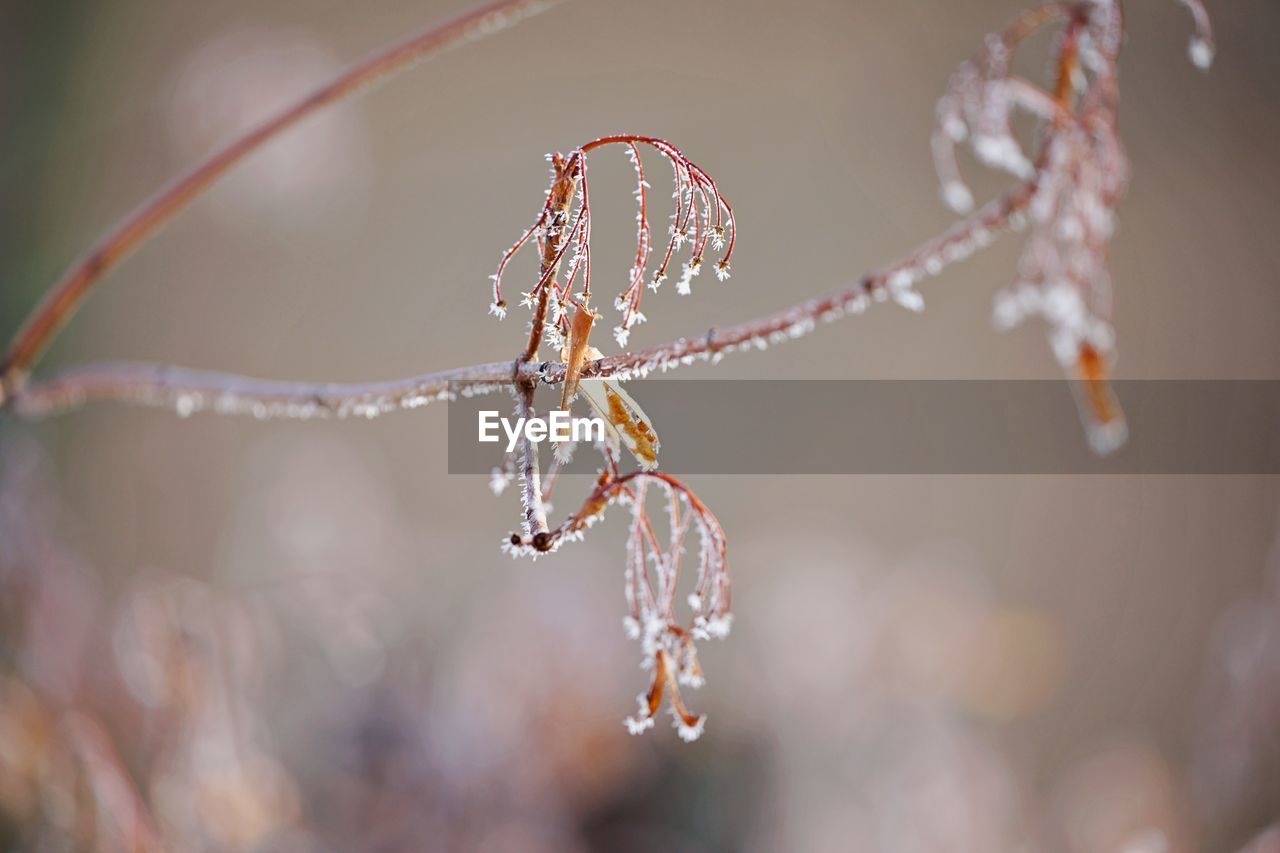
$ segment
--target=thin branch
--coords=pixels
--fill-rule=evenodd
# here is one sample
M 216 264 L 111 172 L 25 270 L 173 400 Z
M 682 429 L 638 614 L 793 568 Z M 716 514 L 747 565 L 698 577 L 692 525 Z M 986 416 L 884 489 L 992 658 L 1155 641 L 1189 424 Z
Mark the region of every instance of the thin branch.
M 536 551 L 547 551 L 550 547 L 549 532 L 542 490 L 537 446 L 527 431 L 522 431 L 518 469 L 522 483 L 522 501 L 524 509 L 524 528 L 525 538 Z M 536 384 L 532 382 L 522 382 L 516 386 L 517 417 L 526 422 L 535 417 L 533 401 Z M 513 377 L 526 362 L 517 359 L 514 365 Z
M 1095 23 L 1111 53 L 1118 50 L 1123 25 L 1117 8 L 1093 23 L 1088 6 L 1050 2 L 1019 19 L 1000 36 L 1003 50 L 962 65 L 940 107 L 935 146 L 947 201 L 963 208 L 970 197 L 955 169 L 951 146 L 962 137 L 964 118 L 982 129 L 989 149 L 995 141 L 996 165 L 1021 173 L 1022 152 L 1007 150 L 1017 140 L 1005 135 L 1009 102 L 994 114 L 983 101 L 994 96 L 978 84 L 982 73 L 1004 83 L 1004 94 L 1040 114 L 1050 128 L 1036 162 L 1017 189 L 963 219 L 898 262 L 866 276 L 856 283 L 746 323 L 585 364 L 579 378 L 608 377 L 622 379 L 709 359 L 744 348 L 760 348 L 809 333 L 817 323 L 864 310 L 872 298 L 890 298 L 916 311 L 924 304 L 914 285 L 986 245 L 997 231 L 1026 220 L 1034 196 L 1061 194 L 1047 163 L 1049 149 L 1071 124 L 1079 28 Z M 71 309 L 58 307 L 69 292 L 72 305 L 105 269 L 100 244 L 40 308 L 14 344 L 0 380 L 0 402 L 29 417 L 57 413 L 91 400 L 116 399 L 175 408 L 181 415 L 204 409 L 262 417 L 371 416 L 420 405 L 456 392 L 477 393 L 505 386 L 564 381 L 564 364 L 534 362 L 555 282 L 541 281 L 530 295 L 538 301 L 529 343 L 514 371 L 503 362 L 379 383 L 346 385 L 277 382 L 145 364 L 93 364 L 70 370 L 41 383 L 23 383 L 25 369 Z M 306 113 L 417 57 L 471 35 L 484 33 L 507 16 L 533 11 L 530 0 L 507 0 L 484 8 L 374 56 L 192 172 L 106 238 L 103 244 L 122 251 L 137 243 L 248 150 Z M 1063 43 L 1056 96 L 1035 96 L 1034 88 L 1006 75 L 1009 52 L 1028 34 L 1053 19 L 1076 15 Z M 693 197 L 705 184 L 716 199 L 717 231 L 724 212 L 732 224 L 732 213 L 709 178 L 667 143 L 647 137 L 619 136 L 597 139 L 570 155 L 570 163 L 607 144 L 651 145 L 674 161 L 679 201 L 677 232 L 692 224 L 695 243 L 704 242 Z M 503 263 L 542 226 L 543 279 L 554 278 L 571 239 L 564 239 L 576 170 L 557 167 L 557 179 L 536 225 L 509 251 Z M 1181 0 L 1196 18 L 1190 56 L 1203 67 L 1212 57 L 1212 36 L 1199 0 Z M 1085 94 L 1091 97 L 1114 88 L 1114 55 L 1108 53 L 1098 85 Z M 1099 365 L 1087 378 L 1104 382 L 1106 358 L 1094 358 L 1096 345 L 1080 346 L 1080 361 Z M 1101 166 L 1122 174 L 1123 154 L 1114 146 L 1103 151 Z M 1113 132 L 1115 104 L 1107 103 L 1102 119 Z M 1101 199 L 1113 208 L 1124 185 L 1120 174 L 1119 189 Z M 498 288 L 501 266 L 495 284 L 495 309 L 505 310 Z M 1105 238 L 1095 254 L 1105 267 Z M 736 228 L 731 233 L 724 261 L 726 266 Z
M 259 379 L 221 372 L 195 370 L 141 362 L 97 362 L 69 369 L 47 380 L 30 383 L 19 390 L 8 403 L 13 411 L 24 417 L 44 417 L 68 411 L 90 402 L 113 400 L 171 409 L 184 416 L 203 411 L 268 418 L 372 417 L 394 411 L 414 408 L 449 395 L 451 382 L 465 391 L 473 385 L 480 391 L 493 390 L 511 381 L 511 361 L 506 361 L 382 382 L 350 384 L 294 382 Z
M 89 402 L 114 400 L 173 409 L 184 415 L 209 410 L 222 414 L 246 414 L 261 418 L 371 417 L 418 406 L 459 393 L 481 393 L 532 381 L 554 386 L 564 380 L 565 364 L 526 362 L 513 374 L 511 361 L 485 364 L 382 382 L 351 384 L 285 382 L 136 362 L 103 362 L 69 369 L 47 380 L 32 382 L 18 390 L 9 404 L 16 413 L 30 417 L 48 416 L 71 410 Z M 593 361 L 583 366 L 582 378 L 614 377 L 623 380 L 707 360 L 717 360 L 727 353 L 783 342 L 811 332 L 819 321 L 831 321 L 863 310 L 874 298 L 890 296 L 982 247 L 1001 230 L 1016 225 L 1034 190 L 1034 184 L 1028 184 L 974 212 L 895 263 L 866 275 L 856 283 L 755 319 L 694 337 L 680 338 L 655 347 Z
M 243 158 L 320 108 L 358 92 L 400 70 L 458 44 L 483 37 L 554 4 L 558 0 L 496 0 L 373 53 L 282 112 L 244 134 L 157 193 L 99 239 L 81 259 L 74 263 L 49 291 L 16 336 L 0 367 L 0 402 L 15 394 L 38 357 L 96 284 L 106 274 Z

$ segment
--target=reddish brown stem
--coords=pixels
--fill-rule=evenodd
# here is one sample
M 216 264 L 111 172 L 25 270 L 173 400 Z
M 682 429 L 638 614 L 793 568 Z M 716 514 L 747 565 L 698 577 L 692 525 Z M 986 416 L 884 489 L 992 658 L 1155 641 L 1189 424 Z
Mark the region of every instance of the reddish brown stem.
M 529 341 L 521 357 L 521 362 L 532 362 L 536 357 L 541 344 L 550 299 L 556 288 L 556 279 L 564 256 L 575 236 L 578 228 L 585 227 L 587 213 L 584 207 L 574 225 L 570 225 L 569 212 L 582 177 L 583 166 L 580 154 L 575 154 L 566 159 L 556 155 L 552 158 L 555 175 L 545 208 L 547 233 L 542 243 L 542 256 L 535 314 L 531 324 Z

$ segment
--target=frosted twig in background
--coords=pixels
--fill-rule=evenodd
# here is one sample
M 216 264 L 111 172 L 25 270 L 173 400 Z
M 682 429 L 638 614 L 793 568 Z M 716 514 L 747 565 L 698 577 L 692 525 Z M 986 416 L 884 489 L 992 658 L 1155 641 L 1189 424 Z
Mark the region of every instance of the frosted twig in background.
M 1030 195 L 1024 212 L 1030 231 L 1018 265 L 1016 283 L 996 299 L 995 322 L 1005 329 L 1032 315 L 1040 315 L 1050 326 L 1050 341 L 1057 360 L 1074 380 L 1089 439 L 1094 449 L 1103 454 L 1123 444 L 1127 433 L 1123 414 L 1107 382 L 1116 353 L 1108 249 L 1115 227 L 1116 209 L 1126 189 L 1130 168 L 1118 131 L 1118 59 L 1125 33 L 1120 0 L 1092 0 L 1074 4 L 1050 3 L 1026 13 L 1002 33 L 989 36 L 980 55 L 959 67 L 938 106 L 933 151 L 945 201 L 958 212 L 968 212 L 974 200 L 955 163 L 955 145 L 967 140 L 980 162 L 1022 180 Z M 1043 26 L 1055 21 L 1066 21 L 1055 47 L 1056 82 L 1050 91 L 1011 74 L 1012 59 L 1019 44 Z M 1214 52 L 1208 17 L 1200 0 L 1180 0 L 1193 14 L 1196 30 L 1188 50 L 1195 65 L 1207 69 Z M 1013 130 L 1013 116 L 1019 109 L 1036 119 L 1034 151 L 1027 152 Z

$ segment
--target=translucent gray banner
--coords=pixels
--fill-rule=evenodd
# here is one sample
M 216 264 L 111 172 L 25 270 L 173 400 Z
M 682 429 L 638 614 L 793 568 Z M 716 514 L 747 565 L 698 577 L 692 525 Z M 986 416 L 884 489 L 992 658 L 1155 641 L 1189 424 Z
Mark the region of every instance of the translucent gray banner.
M 648 415 L 661 441 L 659 468 L 678 475 L 955 474 L 1280 474 L 1280 380 L 1119 380 L 1114 387 L 1127 416 L 1130 440 L 1119 450 L 1103 458 L 1091 452 L 1086 441 L 1072 388 L 1065 381 L 1011 381 L 647 380 L 623 385 Z M 451 474 L 486 474 L 501 463 L 507 440 L 486 444 L 477 441 L 480 412 L 488 409 L 514 421 L 512 396 L 498 393 L 449 402 L 448 466 Z M 581 446 L 567 472 L 590 474 L 599 464 L 599 453 Z M 546 388 L 537 395 L 536 413 L 544 417 L 559 404 L 559 389 Z M 595 414 L 581 397 L 572 407 L 575 417 Z M 551 461 L 552 444 L 540 444 L 545 466 Z M 624 469 L 635 466 L 624 451 Z

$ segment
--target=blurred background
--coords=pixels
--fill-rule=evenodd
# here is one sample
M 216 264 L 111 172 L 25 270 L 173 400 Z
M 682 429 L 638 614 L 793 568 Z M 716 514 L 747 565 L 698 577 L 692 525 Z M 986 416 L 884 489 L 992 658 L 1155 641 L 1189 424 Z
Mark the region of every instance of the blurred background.
M 690 483 L 727 529 L 737 617 L 731 638 L 702 647 L 707 685 L 687 698 L 710 718 L 704 738 L 687 746 L 664 724 L 636 739 L 621 724 L 648 679 L 622 629 L 625 520 L 616 516 L 549 560 L 513 563 L 497 546 L 519 521 L 516 495 L 492 496 L 484 477 L 447 475 L 443 406 L 358 422 L 261 422 L 102 405 L 40 424 L 0 420 L 0 844 L 9 849 L 1088 851 L 1280 850 L 1280 663 L 1280 484 L 1275 477 L 704 477 Z M 146 359 L 273 377 L 335 381 L 380 379 L 511 357 L 524 320 L 486 318 L 488 274 L 541 204 L 548 153 L 624 129 L 670 138 L 711 173 L 737 209 L 741 235 L 730 282 L 701 278 L 690 297 L 650 295 L 635 347 L 737 321 L 844 283 L 947 225 L 928 154 L 934 104 L 953 68 L 1025 5 L 1022 0 L 813 2 L 579 0 L 441 57 L 299 127 L 250 160 L 115 273 L 59 339 L 37 372 L 96 358 Z M 184 166 L 373 48 L 465 7 L 451 0 L 8 1 L 0 3 L 0 329 L 6 339 L 65 265 L 112 223 Z M 1121 122 L 1135 172 L 1113 251 L 1121 377 L 1280 379 L 1280 59 L 1280 7 L 1269 0 L 1212 2 L 1220 54 L 1208 76 L 1185 59 L 1190 20 L 1177 2 L 1130 0 Z M 885 305 L 786 346 L 687 369 L 679 378 L 1056 378 L 1041 326 L 994 334 L 990 299 L 1012 276 L 1020 241 L 1011 237 L 926 285 L 923 316 Z M 592 159 L 596 281 L 621 289 L 633 243 L 630 163 L 607 150 Z M 1048 39 L 1028 45 L 1026 74 L 1043 74 Z M 985 196 L 1004 183 L 965 163 Z M 556 504 L 570 510 L 581 484 L 561 483 Z

